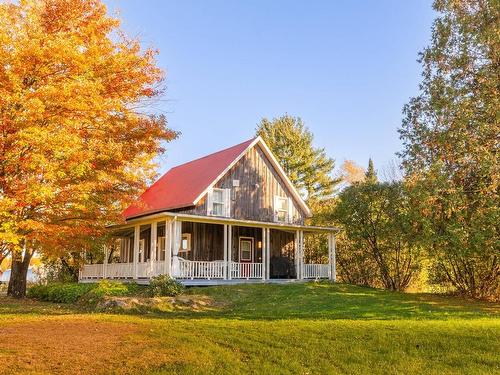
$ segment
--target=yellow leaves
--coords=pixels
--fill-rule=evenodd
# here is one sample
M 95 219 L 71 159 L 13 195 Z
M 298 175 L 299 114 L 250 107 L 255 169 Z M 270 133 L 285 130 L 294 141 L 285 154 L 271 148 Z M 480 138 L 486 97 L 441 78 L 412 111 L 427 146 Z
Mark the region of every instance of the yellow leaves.
M 154 175 L 155 167 L 152 161 L 161 149 L 161 142 L 176 138 L 176 133 L 168 129 L 164 117 L 153 118 L 139 111 L 147 105 L 143 99 L 157 96 L 161 91 L 162 71 L 154 64 L 155 50 L 142 51 L 139 41 L 126 38 L 118 28 L 120 22 L 106 15 L 106 7 L 98 0 L 28 0 L 15 4 L 0 4 L 0 121 L 0 198 L 1 238 L 13 243 L 20 238 L 34 238 L 47 253 L 81 241 L 83 236 L 96 235 L 104 230 L 104 224 L 120 218 L 120 208 L 133 199 Z

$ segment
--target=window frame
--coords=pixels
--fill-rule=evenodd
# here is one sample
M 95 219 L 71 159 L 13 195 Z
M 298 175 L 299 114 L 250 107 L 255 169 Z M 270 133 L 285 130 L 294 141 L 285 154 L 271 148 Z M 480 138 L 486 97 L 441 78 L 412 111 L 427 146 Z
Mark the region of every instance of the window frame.
M 226 204 L 224 197 L 225 193 L 225 189 L 219 188 L 213 188 L 212 191 L 212 204 L 211 211 L 213 216 L 218 216 L 222 217 L 225 216 Z M 222 208 L 220 214 L 216 213 L 215 206 L 218 205 Z M 216 200 L 216 192 L 221 194 L 220 195 L 220 201 Z
M 166 256 L 166 237 L 164 236 L 158 236 L 157 239 L 157 260 L 162 261 L 164 261 Z M 163 248 L 161 245 L 163 242 Z
M 243 236 L 239 236 L 239 259 L 238 257 L 239 262 L 248 263 L 253 263 L 254 261 L 255 244 L 255 240 L 253 237 Z M 246 259 L 244 260 L 242 259 L 242 255 L 243 251 L 241 246 L 242 242 L 248 242 L 251 244 L 250 247 L 250 259 Z
M 179 253 L 187 253 L 191 251 L 192 249 L 192 238 L 191 233 L 182 233 L 181 235 L 181 239 L 180 244 Z M 187 242 L 187 248 L 185 249 L 183 249 L 183 243 L 186 238 Z
M 275 204 L 274 211 L 275 209 L 275 222 L 282 223 L 288 223 L 289 221 L 289 201 L 288 197 L 284 197 L 276 195 L 274 200 Z M 285 201 L 285 208 L 280 208 L 279 202 L 281 201 Z M 280 220 L 280 213 L 284 213 L 285 215 L 284 220 Z

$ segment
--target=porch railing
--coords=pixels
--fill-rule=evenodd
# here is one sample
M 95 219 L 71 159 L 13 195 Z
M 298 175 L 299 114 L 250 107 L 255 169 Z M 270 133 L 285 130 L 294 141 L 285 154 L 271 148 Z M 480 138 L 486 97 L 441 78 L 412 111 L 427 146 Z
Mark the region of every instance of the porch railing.
M 304 264 L 303 272 L 303 278 L 307 279 L 318 278 L 328 278 L 329 276 L 329 265 L 327 264 Z
M 154 262 L 141 262 L 137 264 L 138 270 L 138 277 L 141 278 L 150 278 L 164 273 L 164 262 L 158 261 Z M 133 267 L 132 265 L 132 269 L 133 271 Z
M 86 265 L 82 268 L 80 278 L 91 279 L 102 278 L 103 276 L 103 264 L 89 264 L 91 265 Z
M 118 279 L 129 278 L 133 277 L 133 264 L 131 263 L 111 263 L 107 265 L 106 273 L 106 277 L 109 278 L 114 278 Z
M 225 263 L 221 261 L 191 261 L 179 259 L 179 278 L 198 279 L 207 279 L 224 278 L 224 273 Z
M 245 279 L 262 278 L 262 263 L 244 263 L 232 262 L 230 267 L 231 271 L 231 277 L 235 279 Z
M 180 260 L 179 265 L 179 278 L 188 279 L 224 279 L 225 262 L 221 261 L 198 261 Z M 104 264 L 98 264 L 84 265 L 80 274 L 80 279 L 99 279 L 104 277 L 114 279 L 118 279 L 135 278 L 134 263 L 108 263 L 104 271 Z M 255 279 L 262 278 L 262 263 L 251 263 L 231 262 L 229 269 L 230 275 L 232 279 Z M 158 261 L 156 262 L 146 262 L 137 264 L 137 276 L 140 278 L 148 278 L 165 273 L 165 261 Z M 329 278 L 329 265 L 325 264 L 303 264 L 303 279 L 310 279 Z

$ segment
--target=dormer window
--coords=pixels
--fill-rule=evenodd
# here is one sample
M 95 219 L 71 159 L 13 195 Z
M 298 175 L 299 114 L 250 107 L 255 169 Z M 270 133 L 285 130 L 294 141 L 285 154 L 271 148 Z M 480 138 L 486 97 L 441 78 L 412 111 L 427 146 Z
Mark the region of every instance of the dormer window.
M 207 214 L 213 216 L 230 217 L 230 189 L 213 188 L 212 190 L 208 192 L 207 203 Z
M 285 223 L 289 221 L 289 199 L 285 197 L 275 196 L 275 220 L 276 222 Z

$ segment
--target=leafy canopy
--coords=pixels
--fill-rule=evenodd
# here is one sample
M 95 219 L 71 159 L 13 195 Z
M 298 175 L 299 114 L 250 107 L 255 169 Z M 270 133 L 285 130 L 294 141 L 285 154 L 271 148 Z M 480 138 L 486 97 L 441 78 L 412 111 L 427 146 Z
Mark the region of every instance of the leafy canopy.
M 389 183 L 380 183 L 368 180 L 347 187 L 338 195 L 338 202 L 331 212 L 333 221 L 341 225 L 346 238 L 342 237 L 344 249 L 339 252 L 339 259 L 347 281 L 375 286 L 383 285 L 386 289 L 397 290 L 405 290 L 418 274 L 421 254 L 417 226 L 410 210 L 412 204 L 403 184 L 399 182 Z
M 498 141 L 500 129 L 498 118 L 500 104 L 500 77 L 499 73 L 500 59 L 500 8 L 496 0 L 473 1 L 435 0 L 434 7 L 440 14 L 433 24 L 431 44 L 419 55 L 423 68 L 423 80 L 420 86 L 420 94 L 410 100 L 404 109 L 405 116 L 400 132 L 405 147 L 400 155 L 403 159 L 407 179 L 421 204 L 415 207 L 422 220 L 423 227 L 427 229 L 425 238 L 435 260 L 434 274 L 435 280 L 450 284 L 460 291 L 475 297 L 488 297 L 500 294 L 499 224 L 500 220 Z
M 107 15 L 105 6 L 98 0 L 23 0 L 18 3 L 0 3 L 0 137 L 0 242 L 18 252 L 24 247 L 28 253 L 36 250 L 56 256 L 70 249 L 81 250 L 88 240 L 101 235 L 105 224 L 120 220 L 121 209 L 137 195 L 154 175 L 155 166 L 151 160 L 162 150 L 162 142 L 174 139 L 177 134 L 167 128 L 165 117 L 148 114 L 147 105 L 161 94 L 162 71 L 156 66 L 154 50 L 141 48 L 138 40 L 128 38 L 120 29 L 118 20 Z

